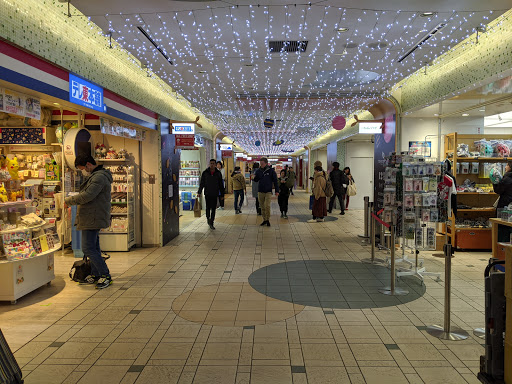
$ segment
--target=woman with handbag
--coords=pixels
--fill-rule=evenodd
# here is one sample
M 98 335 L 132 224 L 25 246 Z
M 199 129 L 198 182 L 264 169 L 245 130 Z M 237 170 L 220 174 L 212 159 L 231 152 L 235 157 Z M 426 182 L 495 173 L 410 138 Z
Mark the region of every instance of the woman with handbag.
M 312 190 L 314 198 L 312 210 L 313 219 L 308 220 L 308 223 L 323 222 L 326 215 L 327 217 L 327 211 L 326 194 L 325 190 L 327 185 L 327 176 L 322 167 L 322 163 L 319 161 L 314 162 L 314 170 L 315 170 L 313 182 L 313 188 Z
M 348 178 L 349 182 L 349 186 L 347 188 L 347 192 L 345 195 L 346 199 L 345 206 L 345 210 L 348 210 L 349 203 L 350 199 L 350 195 L 348 190 L 351 189 L 355 190 L 355 188 L 349 188 L 350 184 L 355 185 L 355 181 L 353 178 L 349 167 L 345 167 L 343 171 Z M 356 194 L 354 193 L 352 195 L 353 196 Z

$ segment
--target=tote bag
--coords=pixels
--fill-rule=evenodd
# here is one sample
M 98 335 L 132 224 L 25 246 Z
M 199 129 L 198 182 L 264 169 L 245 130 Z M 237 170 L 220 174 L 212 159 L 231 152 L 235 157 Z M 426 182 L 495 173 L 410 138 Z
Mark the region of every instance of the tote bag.
M 355 182 L 351 181 L 350 181 L 347 187 L 347 192 L 345 193 L 349 196 L 353 196 L 357 195 L 357 188 Z

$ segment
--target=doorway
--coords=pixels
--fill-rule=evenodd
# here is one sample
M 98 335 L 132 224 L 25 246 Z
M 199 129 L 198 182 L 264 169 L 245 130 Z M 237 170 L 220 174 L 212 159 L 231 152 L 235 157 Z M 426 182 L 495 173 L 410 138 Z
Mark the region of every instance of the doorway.
M 364 196 L 369 196 L 371 201 L 373 198 L 373 164 L 374 162 L 373 157 L 349 157 L 347 162 L 347 166 L 350 167 L 351 171 L 357 186 L 357 195 L 350 197 L 349 209 L 364 209 Z

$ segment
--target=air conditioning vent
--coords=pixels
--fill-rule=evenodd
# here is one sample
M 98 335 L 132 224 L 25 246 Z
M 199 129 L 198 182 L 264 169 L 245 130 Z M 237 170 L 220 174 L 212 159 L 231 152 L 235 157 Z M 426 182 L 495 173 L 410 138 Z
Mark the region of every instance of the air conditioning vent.
M 309 41 L 269 41 L 269 53 L 294 52 L 305 52 Z

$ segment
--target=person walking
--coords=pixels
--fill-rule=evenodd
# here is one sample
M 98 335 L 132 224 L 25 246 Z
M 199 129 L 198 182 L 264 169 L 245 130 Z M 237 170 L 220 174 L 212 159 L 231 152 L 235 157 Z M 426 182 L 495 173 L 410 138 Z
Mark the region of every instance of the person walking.
M 280 173 L 280 176 L 278 181 L 279 185 L 279 190 L 278 201 L 281 213 L 281 218 L 288 219 L 287 213 L 288 211 L 288 202 L 292 185 L 289 178 L 288 178 L 286 170 L 282 169 Z
M 262 211 L 263 221 L 260 225 L 263 226 L 270 226 L 271 201 L 272 193 L 272 189 L 273 185 L 277 196 L 279 195 L 279 186 L 275 170 L 269 166 L 267 158 L 264 157 L 260 159 L 260 168 L 256 171 L 254 180 L 259 183 L 258 188 L 258 199 Z
M 288 167 L 287 169 L 288 185 L 290 185 L 290 194 L 293 195 L 294 195 L 293 190 L 296 180 L 296 175 L 294 171 L 292 166 Z
M 261 216 L 263 214 L 262 213 L 258 198 L 258 188 L 259 182 L 254 180 L 255 174 L 257 170 L 259 167 L 259 163 L 255 162 L 253 165 L 253 172 L 251 176 L 252 182 L 252 193 L 253 199 L 254 197 L 256 201 L 256 205 L 257 215 Z
M 96 284 L 96 289 L 101 289 L 109 287 L 113 282 L 109 269 L 104 259 L 100 248 L 99 235 L 100 230 L 111 226 L 111 186 L 113 179 L 111 172 L 103 167 L 102 165 L 98 165 L 90 154 L 76 156 L 75 167 L 82 171 L 86 178 L 84 182 L 80 187 L 79 194 L 65 198 L 65 204 L 68 206 L 78 205 L 78 209 L 76 222 L 77 230 L 81 231 L 82 235 L 82 250 L 84 254 L 91 262 L 91 275 L 85 279 L 88 284 Z
M 246 184 L 244 175 L 241 172 L 241 168 L 237 166 L 231 175 L 231 186 L 233 190 L 234 194 L 234 204 L 235 214 L 239 214 L 242 213 L 241 208 L 243 204 L 246 191 Z
M 327 216 L 326 194 L 325 191 L 327 183 L 327 176 L 322 167 L 322 163 L 319 161 L 314 162 L 314 170 L 313 187 L 312 191 L 314 196 L 314 200 L 312 210 L 313 219 L 309 220 L 308 219 L 308 223 L 320 222 L 324 222 L 324 217 Z
M 206 217 L 210 229 L 215 230 L 214 224 L 217 202 L 218 197 L 223 204 L 225 191 L 221 173 L 216 166 L 216 160 L 211 158 L 209 167 L 202 174 L 199 189 L 197 195 L 199 199 L 204 188 L 206 207 Z
M 343 171 L 347 177 L 350 184 L 350 181 L 355 182 L 351 174 L 350 168 L 349 167 L 345 167 Z M 348 210 L 349 203 L 350 199 L 350 195 L 349 197 L 347 193 L 345 196 L 346 196 L 345 210 Z M 348 183 L 347 184 L 348 186 Z
M 226 185 L 226 178 L 225 169 L 222 162 L 221 161 L 217 161 L 216 164 L 217 169 L 220 171 L 223 184 L 224 189 Z M 221 199 L 221 195 L 219 195 L 219 208 L 220 210 L 224 210 L 224 198 Z
M 349 180 L 347 176 L 344 172 L 339 169 L 340 165 L 338 162 L 333 162 L 333 169 L 329 175 L 329 179 L 333 185 L 334 195 L 330 199 L 328 213 L 332 213 L 332 210 L 337 196 L 340 206 L 341 210 L 340 214 L 343 215 L 345 214 L 345 199 L 346 191 Z

